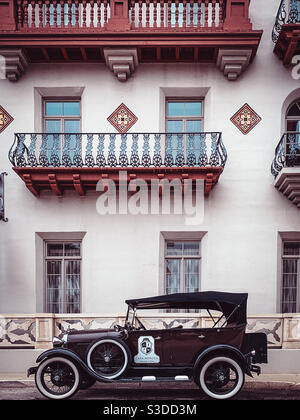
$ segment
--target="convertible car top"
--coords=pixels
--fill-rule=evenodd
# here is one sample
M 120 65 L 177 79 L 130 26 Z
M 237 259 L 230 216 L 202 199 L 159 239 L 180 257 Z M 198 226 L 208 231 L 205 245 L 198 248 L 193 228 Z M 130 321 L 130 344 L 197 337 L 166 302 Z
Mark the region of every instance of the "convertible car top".
M 124 302 L 131 307 L 137 309 L 201 309 L 222 311 L 227 321 L 234 322 L 241 324 L 245 324 L 247 321 L 247 303 L 248 293 L 232 293 L 213 291 L 206 291 L 204 292 L 182 293 L 171 294 L 137 299 L 129 299 Z

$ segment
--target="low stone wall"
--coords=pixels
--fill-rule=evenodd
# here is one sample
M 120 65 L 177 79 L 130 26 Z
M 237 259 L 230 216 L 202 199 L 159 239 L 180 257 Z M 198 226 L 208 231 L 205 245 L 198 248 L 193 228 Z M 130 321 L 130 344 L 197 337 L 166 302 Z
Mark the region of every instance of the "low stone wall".
M 111 328 L 116 324 L 123 324 L 125 316 L 116 314 L 51 314 L 37 313 L 35 314 L 0 314 L 0 349 L 15 348 L 25 348 L 44 349 L 52 347 L 52 340 L 54 336 L 62 336 L 69 328 L 78 330 L 91 329 Z M 248 316 L 247 332 L 263 332 L 267 334 L 269 348 L 280 349 L 300 349 L 300 313 L 298 314 L 268 314 L 252 315 Z M 212 322 L 209 316 L 202 314 L 188 313 L 148 313 L 147 315 L 141 314 L 140 318 L 145 326 L 150 329 L 161 329 L 174 327 L 177 325 L 182 324 L 184 328 L 204 328 L 212 326 Z

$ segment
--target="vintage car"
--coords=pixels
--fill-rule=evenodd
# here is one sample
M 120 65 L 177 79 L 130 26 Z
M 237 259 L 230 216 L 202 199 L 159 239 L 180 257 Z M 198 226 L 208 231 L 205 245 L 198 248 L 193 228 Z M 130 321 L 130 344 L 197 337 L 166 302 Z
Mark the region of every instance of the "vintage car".
M 114 325 L 114 329 L 75 331 L 70 331 L 61 338 L 54 337 L 53 348 L 42 353 L 37 359 L 38 366 L 29 368 L 28 375 L 35 374 L 36 387 L 43 395 L 51 399 L 64 399 L 73 396 L 75 392 L 93 385 L 96 381 L 105 382 L 175 381 L 194 381 L 209 398 L 226 399 L 234 396 L 242 389 L 245 374 L 252 376 L 252 372 L 260 374 L 260 367 L 254 364 L 267 363 L 267 336 L 263 333 L 245 333 L 247 320 L 246 315 L 247 293 L 206 292 L 181 293 L 137 299 L 126 300 L 128 307 L 126 319 L 124 325 Z M 209 315 L 210 328 L 185 328 L 179 324 L 174 328 L 147 329 L 137 315 L 137 311 L 142 309 L 169 310 L 207 310 Z M 163 312 L 158 315 L 163 317 Z

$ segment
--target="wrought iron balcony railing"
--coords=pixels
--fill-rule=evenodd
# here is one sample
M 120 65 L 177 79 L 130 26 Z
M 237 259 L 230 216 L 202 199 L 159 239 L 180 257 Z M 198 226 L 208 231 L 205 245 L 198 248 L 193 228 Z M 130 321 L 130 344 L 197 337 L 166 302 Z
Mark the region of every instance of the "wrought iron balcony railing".
M 224 168 L 227 158 L 227 153 L 222 140 L 222 134 L 218 132 L 203 132 L 201 133 L 129 133 L 125 134 L 115 133 L 53 133 L 49 134 L 43 133 L 17 133 L 13 144 L 9 152 L 9 159 L 14 167 L 51 168 L 80 168 L 84 167 L 89 168 L 97 167 L 102 168 L 135 168 L 140 167 L 147 168 L 154 167 L 158 168 L 163 167 L 219 167 Z
M 286 24 L 300 24 L 300 2 L 297 0 L 281 0 L 281 1 L 276 18 L 272 33 L 272 39 L 275 44 L 277 41 L 283 25 Z
M 271 171 L 275 178 L 277 177 L 281 170 L 285 167 L 290 167 L 299 166 L 299 172 L 300 170 L 300 132 L 287 132 L 283 134 L 283 135 L 280 141 L 275 150 L 275 156 L 271 166 Z

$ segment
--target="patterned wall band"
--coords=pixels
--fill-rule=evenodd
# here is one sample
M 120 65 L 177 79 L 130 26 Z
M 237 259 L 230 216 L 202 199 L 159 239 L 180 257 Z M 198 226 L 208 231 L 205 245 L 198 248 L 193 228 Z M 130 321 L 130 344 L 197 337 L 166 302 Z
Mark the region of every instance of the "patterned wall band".
M 106 317 L 102 315 L 88 316 L 61 315 L 43 314 L 37 314 L 34 316 L 15 317 L 7 315 L 0 317 L 0 348 L 7 347 L 13 348 L 20 347 L 34 347 L 39 348 L 39 344 L 42 343 L 42 347 L 52 347 L 52 340 L 54 335 L 61 337 L 69 330 L 84 330 L 107 329 L 113 328 L 115 324 L 124 324 L 124 317 L 116 316 Z M 263 332 L 267 334 L 268 346 L 271 348 L 279 348 L 283 347 L 300 348 L 300 314 L 286 317 L 280 314 L 277 316 L 252 316 L 248 317 L 247 332 Z M 162 316 L 140 316 L 141 320 L 147 329 L 168 329 L 181 325 L 185 328 L 206 328 L 211 327 L 211 318 L 201 315 L 181 314 L 177 317 L 172 314 L 166 316 L 162 314 Z M 43 332 L 39 326 L 42 319 L 43 326 L 50 326 L 45 329 L 49 332 L 49 336 Z

